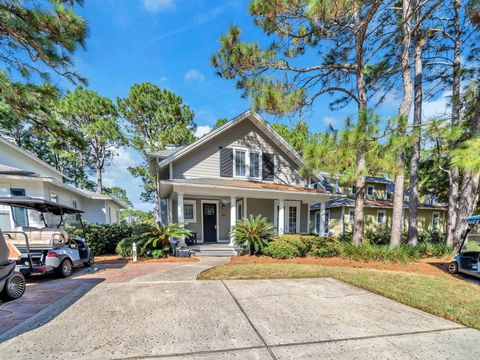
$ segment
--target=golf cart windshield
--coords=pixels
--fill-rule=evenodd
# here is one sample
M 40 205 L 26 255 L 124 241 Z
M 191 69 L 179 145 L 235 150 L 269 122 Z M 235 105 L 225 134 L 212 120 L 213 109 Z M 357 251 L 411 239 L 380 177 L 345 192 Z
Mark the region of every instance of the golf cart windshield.
M 480 252 L 480 215 L 475 215 L 477 216 L 472 216 L 466 219 L 469 226 L 469 230 L 461 248 L 461 252 Z

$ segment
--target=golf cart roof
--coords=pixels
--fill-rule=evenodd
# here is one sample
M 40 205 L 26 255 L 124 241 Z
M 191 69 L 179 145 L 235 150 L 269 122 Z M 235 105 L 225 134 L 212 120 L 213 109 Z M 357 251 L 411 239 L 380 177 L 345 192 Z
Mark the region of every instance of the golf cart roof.
M 469 225 L 480 224 L 480 215 L 476 215 L 474 216 L 468 217 L 466 220 Z
M 13 196 L 9 197 L 0 197 L 0 205 L 4 205 L 35 210 L 44 213 L 53 213 L 54 215 L 69 214 L 74 214 L 83 213 L 83 211 L 69 206 L 64 205 L 51 201 L 39 198 L 35 198 L 26 196 Z

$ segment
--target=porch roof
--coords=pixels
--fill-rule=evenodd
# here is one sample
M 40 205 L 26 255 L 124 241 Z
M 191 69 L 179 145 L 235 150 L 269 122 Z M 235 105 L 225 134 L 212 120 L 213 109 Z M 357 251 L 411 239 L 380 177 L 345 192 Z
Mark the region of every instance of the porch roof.
M 326 209 L 332 208 L 345 207 L 355 207 L 355 200 L 351 198 L 340 198 L 331 200 L 326 203 Z M 393 208 L 393 200 L 375 199 L 365 199 L 364 207 L 369 208 Z M 443 205 L 434 205 L 423 203 L 419 203 L 419 209 L 445 210 L 447 208 Z M 311 207 L 311 210 L 319 210 L 321 205 L 316 204 Z M 402 207 L 408 209 L 408 202 L 404 202 Z
M 233 195 L 243 196 L 275 198 L 291 198 L 297 196 L 301 197 L 300 200 L 308 199 L 310 201 L 324 201 L 330 199 L 335 195 L 324 190 L 300 186 L 285 184 L 277 184 L 260 182 L 211 178 L 199 178 L 195 179 L 186 179 L 160 180 L 160 189 L 161 197 L 168 197 L 172 190 L 183 191 L 186 193 L 225 196 L 235 196 Z

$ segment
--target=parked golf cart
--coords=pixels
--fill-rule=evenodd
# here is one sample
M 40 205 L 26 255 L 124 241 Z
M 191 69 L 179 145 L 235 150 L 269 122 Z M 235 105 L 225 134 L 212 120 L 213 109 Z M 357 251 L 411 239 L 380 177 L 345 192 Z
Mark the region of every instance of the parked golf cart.
M 480 233 L 471 233 L 475 226 L 480 224 L 480 215 L 467 218 L 468 227 L 462 237 L 462 241 L 458 253 L 449 265 L 449 272 L 453 274 L 457 273 L 461 273 L 480 278 Z
M 94 257 L 86 241 L 85 236 L 73 238 L 60 228 L 64 222 L 66 215 L 72 220 L 78 221 L 83 229 L 83 224 L 81 220 L 81 210 L 43 199 L 23 196 L 15 197 L 0 197 L 0 205 L 6 205 L 12 207 L 13 219 L 17 227 L 12 231 L 4 231 L 4 237 L 22 254 L 16 262 L 16 269 L 23 274 L 28 275 L 35 273 L 46 273 L 53 272 L 62 277 L 69 277 L 72 273 L 74 267 L 84 266 L 91 267 L 94 262 Z M 22 208 L 38 212 L 40 221 L 44 224 L 43 228 L 19 226 L 13 208 Z M 48 225 L 54 221 L 58 221 L 55 226 Z
M 16 271 L 15 272 L 16 264 L 15 260 L 11 260 L 10 257 L 12 256 L 10 248 L 5 240 L 0 228 L 0 296 L 1 300 L 8 301 L 20 298 L 24 293 L 26 288 L 26 284 L 24 275 Z M 18 258 L 19 253 L 17 251 L 16 257 Z

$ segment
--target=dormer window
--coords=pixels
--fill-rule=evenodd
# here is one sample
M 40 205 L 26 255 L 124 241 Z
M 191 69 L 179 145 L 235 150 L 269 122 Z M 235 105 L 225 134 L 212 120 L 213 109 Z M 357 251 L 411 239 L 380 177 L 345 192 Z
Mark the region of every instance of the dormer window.
M 261 160 L 261 152 L 251 151 L 250 154 L 250 177 L 253 178 L 260 178 Z
M 370 197 L 374 197 L 374 193 L 375 187 L 372 185 L 368 185 L 367 190 L 367 196 Z

